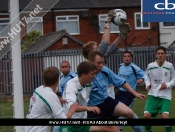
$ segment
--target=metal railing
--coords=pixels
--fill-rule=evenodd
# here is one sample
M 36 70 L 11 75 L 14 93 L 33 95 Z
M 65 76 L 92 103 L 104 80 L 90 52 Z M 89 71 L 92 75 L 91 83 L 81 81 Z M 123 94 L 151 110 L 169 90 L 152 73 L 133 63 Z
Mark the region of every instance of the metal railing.
M 59 68 L 60 70 L 60 63 L 64 60 L 65 60 L 69 61 L 71 66 L 71 70 L 76 72 L 76 69 L 79 63 L 83 61 L 87 61 L 82 57 L 81 52 L 81 50 L 62 50 L 58 51 L 50 51 L 39 53 L 22 54 L 22 66 L 23 86 L 23 90 L 24 94 L 29 94 L 33 93 L 34 89 L 43 84 L 42 75 L 42 71 L 49 66 L 55 66 Z M 133 62 L 143 70 L 145 71 L 147 67 L 148 64 L 156 60 L 155 53 L 155 51 L 157 47 L 140 47 L 142 48 L 134 47 L 128 47 L 128 50 L 132 52 L 133 54 Z M 5 55 L 0 61 L 0 93 L 8 94 L 12 94 L 12 75 L 11 68 L 12 70 L 10 55 Z M 107 66 L 117 74 L 119 64 L 122 63 L 122 59 L 123 51 L 126 49 L 119 49 L 117 53 L 111 56 L 107 61 Z M 171 47 L 171 48 L 167 49 L 167 60 L 175 65 L 175 48 Z M 144 84 L 140 85 L 138 85 L 138 88 L 144 88 Z

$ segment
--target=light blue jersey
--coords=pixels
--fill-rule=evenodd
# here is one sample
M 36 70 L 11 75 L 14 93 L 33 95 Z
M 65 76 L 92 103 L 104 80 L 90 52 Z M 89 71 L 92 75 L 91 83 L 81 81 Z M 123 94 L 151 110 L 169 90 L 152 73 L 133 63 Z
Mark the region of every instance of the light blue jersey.
M 93 106 L 103 103 L 108 96 L 107 89 L 107 88 L 109 84 L 113 84 L 115 86 L 122 87 L 125 82 L 126 82 L 125 79 L 122 78 L 117 75 L 111 70 L 105 66 L 103 66 L 100 72 L 96 74 L 96 76 L 93 80 L 92 91 L 91 89 L 90 97 L 88 102 L 88 106 Z
M 71 71 L 70 70 L 69 74 L 65 75 L 66 76 L 62 75 L 60 78 L 59 92 L 61 93 L 61 97 L 63 93 L 66 85 L 69 80 L 77 76 L 77 74 L 75 72 Z
M 123 78 L 126 79 L 127 82 L 133 89 L 134 90 L 136 91 L 137 79 L 142 79 L 140 78 L 144 79 L 144 71 L 142 70 L 137 66 L 133 63 L 131 62 L 129 65 L 125 66 L 124 63 L 120 64 L 119 68 L 118 75 Z M 122 91 L 126 91 L 124 88 L 120 87 L 121 92 Z

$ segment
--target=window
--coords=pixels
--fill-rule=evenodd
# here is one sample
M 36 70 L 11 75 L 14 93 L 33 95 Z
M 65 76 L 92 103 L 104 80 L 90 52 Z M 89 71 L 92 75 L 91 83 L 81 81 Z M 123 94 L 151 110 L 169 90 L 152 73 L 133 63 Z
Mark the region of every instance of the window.
M 104 33 L 105 23 L 107 15 L 108 14 L 101 14 L 103 15 L 99 15 L 99 23 L 100 29 L 100 33 Z M 112 23 L 111 22 L 110 28 L 110 32 L 113 33 L 119 33 L 119 27 L 116 25 Z
M 148 22 L 141 22 L 141 14 L 139 13 L 135 13 L 134 15 L 135 25 L 135 29 L 150 29 L 150 23 Z
M 34 17 L 31 19 L 32 18 L 27 18 L 28 23 L 27 26 L 27 33 L 29 33 L 34 30 L 39 31 L 42 33 L 43 33 L 43 22 L 42 24 L 43 20 L 42 17 Z
M 170 28 L 175 27 L 175 22 L 163 22 L 163 27 L 168 28 Z
M 8 33 L 10 30 L 10 25 L 8 25 L 9 23 L 9 18 L 0 18 L 0 38 L 8 37 L 9 36 Z
M 71 15 L 73 16 L 57 16 L 56 19 L 56 23 L 57 31 L 59 31 L 65 29 L 67 33 L 71 34 L 72 35 L 76 35 L 80 33 L 79 30 L 79 16 L 75 15 Z

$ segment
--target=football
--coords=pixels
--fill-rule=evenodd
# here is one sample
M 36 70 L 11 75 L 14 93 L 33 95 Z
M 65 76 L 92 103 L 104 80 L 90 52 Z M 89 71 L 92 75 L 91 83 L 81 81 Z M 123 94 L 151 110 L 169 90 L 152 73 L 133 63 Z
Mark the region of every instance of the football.
M 121 9 L 115 9 L 116 15 L 113 19 L 112 17 L 112 22 L 116 25 L 123 25 L 125 22 L 127 18 L 126 12 Z

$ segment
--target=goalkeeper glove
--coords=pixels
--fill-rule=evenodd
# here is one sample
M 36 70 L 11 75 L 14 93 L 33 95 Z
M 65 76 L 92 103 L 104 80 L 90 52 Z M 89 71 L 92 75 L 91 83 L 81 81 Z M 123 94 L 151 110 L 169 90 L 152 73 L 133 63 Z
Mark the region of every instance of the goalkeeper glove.
M 116 16 L 116 13 L 114 9 L 112 11 L 111 9 L 108 13 L 108 15 L 105 22 L 105 28 L 110 28 L 111 19 Z
M 128 24 L 130 23 L 124 23 L 124 24 L 119 26 L 119 30 L 120 32 L 119 36 L 121 39 L 125 39 L 125 37 L 132 29 L 130 25 Z

